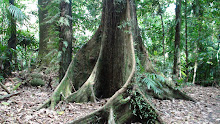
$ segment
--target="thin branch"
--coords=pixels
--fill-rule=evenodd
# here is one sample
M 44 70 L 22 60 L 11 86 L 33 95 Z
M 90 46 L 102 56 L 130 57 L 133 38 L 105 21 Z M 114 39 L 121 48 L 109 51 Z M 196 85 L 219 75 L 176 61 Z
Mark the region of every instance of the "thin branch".
M 16 95 L 20 94 L 20 92 L 16 92 L 14 93 L 1 96 L 0 97 L 0 101 L 5 100 L 6 100 L 11 97 Z

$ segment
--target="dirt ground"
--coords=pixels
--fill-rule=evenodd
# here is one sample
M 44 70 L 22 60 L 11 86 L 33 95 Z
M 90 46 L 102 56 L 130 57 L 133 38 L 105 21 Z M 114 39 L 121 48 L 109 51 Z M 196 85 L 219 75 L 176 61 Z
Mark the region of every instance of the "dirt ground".
M 92 112 L 98 109 L 105 104 L 107 100 L 102 100 L 97 103 L 67 103 L 63 102 L 58 104 L 57 108 L 54 110 L 47 109 L 43 109 L 36 111 L 37 107 L 44 102 L 49 98 L 53 91 L 49 88 L 44 87 L 40 87 L 22 86 L 17 89 L 18 92 L 22 92 L 18 95 L 12 97 L 7 100 L 0 101 L 0 123 L 3 124 L 62 124 L 72 120 L 76 119 Z M 187 101 L 174 99 L 172 100 L 162 100 L 152 99 L 152 103 L 153 102 L 160 113 L 163 120 L 168 124 L 220 124 L 220 92 L 219 88 L 213 87 L 189 86 L 181 89 L 198 102 Z M 8 89 L 12 88 L 11 86 L 11 82 L 7 82 L 6 85 Z M 0 95 L 5 95 L 6 93 L 0 87 Z

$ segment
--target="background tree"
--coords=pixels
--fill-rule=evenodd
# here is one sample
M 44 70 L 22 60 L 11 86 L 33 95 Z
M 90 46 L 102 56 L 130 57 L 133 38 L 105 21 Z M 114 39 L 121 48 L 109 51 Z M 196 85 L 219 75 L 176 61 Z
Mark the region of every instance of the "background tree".
M 186 61 L 186 72 L 185 70 L 186 76 L 186 82 L 188 82 L 188 65 L 189 67 L 188 62 L 189 64 L 188 59 L 188 31 L 187 33 L 188 29 L 187 24 L 188 26 L 187 19 L 187 2 L 189 1 L 185 0 L 185 8 L 184 10 L 185 14 L 184 12 L 185 24 L 185 47 Z
M 39 24 L 39 49 L 38 58 L 40 62 L 45 64 L 47 63 L 46 61 L 48 60 L 44 59 L 43 59 L 49 52 L 48 46 L 49 38 L 48 39 L 49 35 L 50 24 L 46 23 L 48 15 L 48 10 L 47 6 L 49 3 L 49 1 L 47 0 L 38 0 L 38 8 Z
M 16 7 L 15 4 L 14 0 L 10 0 L 8 1 L 2 1 L 3 8 L 5 9 L 2 14 L 3 14 L 2 27 L 3 25 L 1 32 L 3 35 L 4 36 L 2 40 L 7 40 L 7 51 L 3 50 L 4 53 L 5 51 L 5 57 L 2 65 L 3 67 L 3 73 L 4 77 L 5 77 L 11 74 L 11 72 L 18 69 L 17 56 L 16 48 L 17 44 L 17 30 L 16 26 L 17 26 L 16 20 L 22 25 L 25 19 L 27 22 L 27 18 L 26 17 L 19 8 Z M 4 22 L 8 22 L 5 26 Z M 4 43 L 2 43 L 3 46 L 1 47 L 4 47 Z
M 60 22 L 59 20 L 60 26 L 60 35 L 59 50 L 61 53 L 60 67 L 59 72 L 59 80 L 61 80 L 65 74 L 68 67 L 72 59 L 72 45 L 73 39 L 72 22 L 72 15 L 71 4 L 72 4 L 71 0 L 67 1 L 65 0 L 61 0 L 60 5 Z
M 175 45 L 174 50 L 174 62 L 173 69 L 173 73 L 176 77 L 176 78 L 180 79 L 180 43 L 181 39 L 180 35 L 181 29 L 181 0 L 176 0 L 176 24 L 175 31 L 176 29 L 175 36 L 175 42 L 173 43 L 175 43 L 174 47 Z
M 16 39 L 17 41 L 16 34 L 16 21 L 13 14 L 11 14 L 10 19 L 10 26 L 9 26 L 11 31 L 10 32 L 10 39 L 8 41 L 8 50 L 7 54 L 6 54 L 8 58 L 6 62 L 5 63 L 5 74 L 7 75 L 11 75 L 12 70 L 13 70 L 12 66 L 13 62 L 12 62 L 13 60 L 15 64 L 17 62 L 17 58 L 15 50 L 16 50 Z M 9 0 L 9 4 L 14 6 L 14 0 Z

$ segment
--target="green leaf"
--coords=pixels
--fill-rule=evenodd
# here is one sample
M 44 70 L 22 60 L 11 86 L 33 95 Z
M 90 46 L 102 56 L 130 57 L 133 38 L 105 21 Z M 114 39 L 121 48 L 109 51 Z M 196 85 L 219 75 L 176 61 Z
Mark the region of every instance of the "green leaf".
M 61 115 L 64 114 L 64 111 L 57 111 L 57 114 Z
M 10 13 L 13 17 L 14 18 L 19 21 L 22 22 L 25 20 L 27 21 L 27 17 L 26 16 L 20 9 L 13 5 L 10 5 L 8 8 L 8 9 Z
M 12 91 L 17 90 L 17 88 L 23 83 L 19 82 L 13 89 L 14 90 Z
M 6 102 L 5 102 L 0 103 L 7 106 L 11 103 Z
M 66 49 L 68 46 L 68 42 L 67 41 L 63 41 L 63 43 Z

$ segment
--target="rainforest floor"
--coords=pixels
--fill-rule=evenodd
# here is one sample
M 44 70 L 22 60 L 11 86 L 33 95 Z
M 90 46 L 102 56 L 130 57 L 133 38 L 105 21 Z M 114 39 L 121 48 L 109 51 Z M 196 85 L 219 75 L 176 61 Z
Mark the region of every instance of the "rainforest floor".
M 26 85 L 22 85 L 15 90 L 21 93 L 17 95 L 9 98 L 10 99 L 0 101 L 0 123 L 3 124 L 62 124 L 75 119 L 79 118 L 88 114 L 100 108 L 106 103 L 108 99 L 104 99 L 100 100 L 96 103 L 72 103 L 60 102 L 54 110 L 46 109 L 42 109 L 36 112 L 36 108 L 47 100 L 53 92 L 54 88 L 48 88 L 46 85 L 42 87 L 35 87 Z M 220 88 L 214 87 L 190 86 L 186 86 L 180 89 L 198 102 L 196 102 L 174 99 L 172 100 L 164 100 L 152 99 L 151 101 L 155 106 L 160 113 L 162 118 L 165 123 L 170 124 L 220 124 Z M 4 85 L 10 90 L 17 84 L 16 77 L 11 77 L 5 81 Z M 0 89 L 0 96 L 7 94 L 1 87 Z

